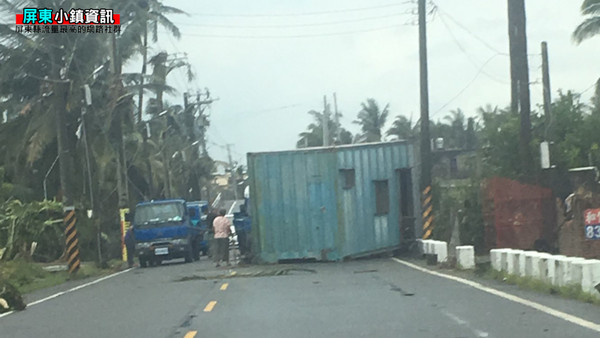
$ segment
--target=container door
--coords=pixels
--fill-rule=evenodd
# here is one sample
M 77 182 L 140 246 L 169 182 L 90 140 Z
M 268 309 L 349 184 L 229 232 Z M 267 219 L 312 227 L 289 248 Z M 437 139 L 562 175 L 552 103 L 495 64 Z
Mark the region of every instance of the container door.
M 308 184 L 310 216 L 310 221 L 312 244 L 311 250 L 319 255 L 322 260 L 327 260 L 327 256 L 334 248 L 334 236 L 330 232 L 329 226 L 327 223 L 329 213 L 335 212 L 335 210 L 328 210 L 327 205 L 328 198 L 327 191 L 323 186 L 322 182 L 312 182 Z

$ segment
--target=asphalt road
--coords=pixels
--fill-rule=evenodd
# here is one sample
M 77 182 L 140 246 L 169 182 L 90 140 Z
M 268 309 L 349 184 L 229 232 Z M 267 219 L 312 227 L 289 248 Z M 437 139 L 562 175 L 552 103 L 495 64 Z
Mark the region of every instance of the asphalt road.
M 256 277 L 180 281 L 183 277 L 208 276 L 237 272 L 238 276 L 250 272 L 281 269 L 277 266 L 217 270 L 203 257 L 202 261 L 188 264 L 168 264 L 156 268 L 136 269 L 35 305 L 24 311 L 0 318 L 0 337 L 257 337 L 477 337 L 599 337 L 600 333 L 535 309 L 457 282 L 422 272 L 389 259 L 350 262 L 294 265 L 287 275 Z M 519 295 L 591 321 L 600 319 L 600 307 L 520 291 Z M 58 290 L 45 290 L 27 297 L 29 303 Z

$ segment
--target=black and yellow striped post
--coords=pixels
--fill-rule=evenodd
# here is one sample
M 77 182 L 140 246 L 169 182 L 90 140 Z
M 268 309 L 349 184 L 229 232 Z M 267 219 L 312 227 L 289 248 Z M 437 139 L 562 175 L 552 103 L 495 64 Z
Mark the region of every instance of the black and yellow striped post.
M 79 250 L 78 245 L 78 239 L 76 225 L 77 219 L 75 214 L 75 210 L 73 206 L 69 206 L 64 208 L 64 220 L 65 228 L 66 248 L 66 252 L 68 261 L 69 273 L 74 274 L 79 270 L 80 266 Z
M 427 186 L 422 193 L 422 212 L 423 230 L 423 234 L 422 239 L 430 239 L 432 235 L 433 229 L 433 215 L 432 194 L 432 190 L 431 186 Z

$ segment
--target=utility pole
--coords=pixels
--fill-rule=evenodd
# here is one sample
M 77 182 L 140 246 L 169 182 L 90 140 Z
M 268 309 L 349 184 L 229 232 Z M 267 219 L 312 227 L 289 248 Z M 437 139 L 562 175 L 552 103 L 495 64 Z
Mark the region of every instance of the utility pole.
M 237 187 L 237 176 L 235 170 L 234 165 L 231 154 L 231 150 L 230 148 L 231 144 L 227 144 L 226 146 L 228 154 L 229 164 L 230 168 L 231 178 L 233 182 L 233 188 L 235 199 L 236 200 L 238 200 Z
M 137 122 L 140 123 L 142 122 L 143 108 L 143 99 L 144 83 L 145 77 L 147 70 L 147 64 L 148 42 L 148 24 L 146 20 L 144 23 L 144 29 L 142 57 L 142 72 L 140 78 L 140 87 L 138 95 L 138 103 Z
M 419 40 L 420 72 L 420 83 L 421 137 L 420 144 L 421 166 L 422 215 L 423 233 L 423 239 L 430 239 L 433 229 L 432 196 L 431 185 L 432 181 L 431 172 L 431 146 L 430 141 L 429 118 L 428 78 L 427 51 L 426 24 L 426 0 L 419 0 L 418 6 Z
M 531 120 L 528 64 L 527 53 L 526 22 L 525 7 L 524 0 L 508 0 L 508 12 L 511 70 L 511 108 L 515 113 L 520 112 L 520 160 L 522 167 L 522 172 L 525 176 L 529 176 L 531 170 L 530 165 L 531 153 L 529 147 L 531 139 Z M 516 98 L 518 93 L 518 105 Z
M 91 164 L 90 160 L 88 139 L 86 123 L 87 116 L 87 107 L 92 106 L 92 99 L 90 87 L 86 84 L 83 88 L 84 94 L 84 98 L 82 101 L 81 122 L 82 132 L 82 139 L 84 146 L 89 190 L 90 206 L 91 214 L 87 216 L 93 217 L 96 211 L 94 201 L 94 191 L 93 189 Z M 102 255 L 101 240 L 101 224 L 99 220 L 96 220 L 96 238 L 98 261 L 101 266 L 104 264 Z
M 551 108 L 551 90 L 550 83 L 549 66 L 548 55 L 547 42 L 543 41 L 541 44 L 542 54 L 542 71 L 543 93 L 543 103 L 546 126 L 545 131 L 545 140 L 547 141 L 552 121 Z
M 115 148 L 116 153 L 117 177 L 118 207 L 122 209 L 127 207 L 128 201 L 127 184 L 128 186 L 127 175 L 127 171 L 125 161 L 123 133 L 123 123 L 124 113 L 119 106 L 119 98 L 124 92 L 121 77 L 122 66 L 119 52 L 118 52 L 115 34 L 112 34 L 111 40 L 111 60 L 110 65 L 112 76 L 111 100 L 110 109 L 116 114 L 117 118 L 115 133 L 117 144 Z
M 339 115 L 337 103 L 337 97 L 335 92 L 333 93 L 334 107 L 334 117 L 336 129 L 336 144 L 341 144 L 340 137 L 341 128 L 339 120 Z
M 219 98 L 210 98 L 210 93 L 207 88 L 204 94 L 199 91 L 196 93 L 196 97 L 195 102 L 191 103 L 189 101 L 189 94 L 187 93 L 184 94 L 184 104 L 195 107 L 193 108 L 198 111 L 198 115 L 196 118 L 196 122 L 200 136 L 202 152 L 202 156 L 206 156 L 207 152 L 205 136 L 205 133 L 207 125 L 207 117 L 204 113 L 206 106 L 211 104 L 214 102 L 219 100 Z M 205 99 L 201 98 L 205 95 Z
M 322 126 L 323 130 L 323 146 L 327 147 L 328 146 L 330 145 L 329 138 L 329 107 L 327 102 L 327 98 L 324 94 L 323 100 L 324 104 L 324 109 Z
M 80 267 L 80 262 L 77 230 L 76 226 L 77 218 L 75 214 L 73 190 L 71 183 L 72 182 L 74 162 L 73 155 L 68 144 L 67 127 L 67 121 L 66 117 L 68 97 L 71 83 L 68 79 L 61 77 L 61 71 L 57 65 L 63 62 L 52 56 L 51 59 L 53 69 L 52 74 L 57 80 L 53 81 L 53 102 L 52 106 L 55 112 L 55 116 L 57 131 L 57 140 L 59 163 L 59 167 L 60 185 L 62 190 L 63 222 L 65 226 L 65 237 L 66 257 L 68 261 L 69 273 L 76 273 Z M 50 55 L 63 55 L 58 50 L 57 52 Z

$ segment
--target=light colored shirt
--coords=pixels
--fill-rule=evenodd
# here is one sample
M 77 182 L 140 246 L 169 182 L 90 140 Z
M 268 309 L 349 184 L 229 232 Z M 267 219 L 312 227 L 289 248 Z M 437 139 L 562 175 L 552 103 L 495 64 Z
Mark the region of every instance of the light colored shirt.
M 214 231 L 214 238 L 225 238 L 229 237 L 231 230 L 230 225 L 231 227 L 231 223 L 226 217 L 222 216 L 219 216 L 214 219 L 213 223 Z

